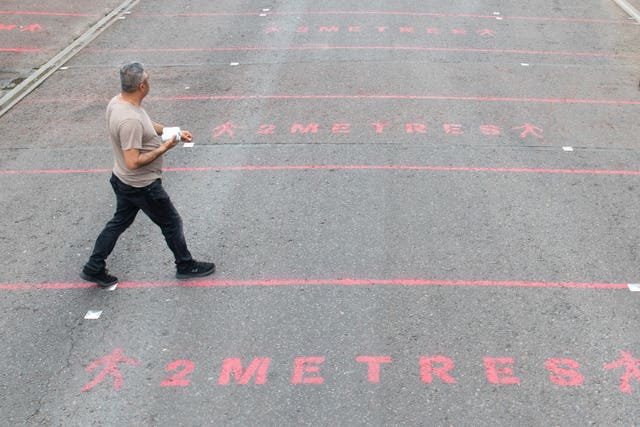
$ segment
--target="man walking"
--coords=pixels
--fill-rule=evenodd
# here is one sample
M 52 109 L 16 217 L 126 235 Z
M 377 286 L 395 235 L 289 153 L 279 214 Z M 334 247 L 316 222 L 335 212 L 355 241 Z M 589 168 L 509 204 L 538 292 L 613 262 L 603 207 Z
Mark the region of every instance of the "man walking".
M 133 222 L 139 210 L 143 211 L 152 221 L 160 227 L 167 243 L 175 258 L 178 279 L 186 279 L 211 275 L 215 270 L 215 264 L 195 261 L 190 254 L 184 237 L 181 218 L 161 184 L 162 162 L 163 155 L 178 144 L 179 140 L 190 142 L 193 138 L 190 132 L 182 131 L 179 139 L 175 135 L 169 140 L 162 142 L 163 125 L 153 122 L 141 105 L 150 88 L 149 76 L 141 63 L 134 62 L 123 65 L 120 70 L 121 93 L 113 98 L 108 105 L 106 114 L 108 130 L 113 148 L 115 162 L 110 182 L 116 196 L 117 205 L 115 214 L 97 238 L 92 254 L 80 273 L 82 279 L 96 283 L 102 287 L 108 287 L 117 283 L 117 278 L 109 274 L 106 268 L 106 260 L 114 248 L 118 238 Z

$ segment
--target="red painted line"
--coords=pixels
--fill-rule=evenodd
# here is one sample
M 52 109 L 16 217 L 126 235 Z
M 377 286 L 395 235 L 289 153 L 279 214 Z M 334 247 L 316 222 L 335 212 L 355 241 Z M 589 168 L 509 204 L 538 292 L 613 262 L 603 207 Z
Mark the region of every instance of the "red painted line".
M 492 287 L 515 288 L 552 288 L 575 289 L 628 289 L 628 284 L 618 283 L 551 282 L 468 280 L 436 280 L 414 279 L 325 279 L 312 280 L 302 279 L 266 280 L 224 280 L 159 282 L 124 282 L 119 284 L 118 288 L 132 289 L 141 288 L 145 289 L 156 288 L 195 288 L 260 287 L 316 286 L 377 286 L 418 287 L 437 286 L 444 287 Z M 0 284 L 0 290 L 10 291 L 50 289 L 58 290 L 63 289 L 82 289 L 91 288 L 97 286 L 89 283 L 39 283 L 37 284 Z
M 203 95 L 156 97 L 148 97 L 149 101 L 214 101 L 225 100 L 234 101 L 257 100 L 403 100 L 426 101 L 453 101 L 486 102 L 533 103 L 569 104 L 616 105 L 640 105 L 640 100 L 607 100 L 585 99 L 555 98 L 535 98 L 466 96 L 422 95 L 341 95 L 334 95 Z M 57 98 L 55 99 L 33 99 L 21 102 L 24 104 L 45 104 L 91 102 L 108 102 L 108 99 L 86 98 Z
M 86 289 L 95 287 L 97 286 L 87 282 L 88 283 L 49 283 L 27 284 L 0 284 L 0 290 L 9 291 L 24 291 L 44 289 L 53 290 L 57 289 L 61 290 L 74 289 Z
M 294 165 L 290 166 L 254 166 L 220 167 L 178 168 L 168 168 L 164 171 L 175 172 L 250 171 L 270 171 L 293 170 L 397 170 L 420 171 L 449 172 L 477 172 L 500 173 L 522 173 L 555 174 L 598 175 L 640 175 L 640 171 L 626 170 L 587 170 L 565 169 L 523 168 L 498 168 L 476 167 L 431 166 L 388 165 Z
M 55 174 L 76 174 L 99 173 L 103 173 L 110 172 L 112 169 L 59 169 L 49 170 L 40 169 L 36 170 L 1 170 L 0 175 L 22 175 Z
M 280 12 L 276 11 L 269 11 L 267 12 L 232 12 L 210 13 L 186 13 L 164 14 L 131 14 L 132 17 L 226 17 L 237 17 L 250 16 L 259 17 L 260 15 L 275 16 L 297 16 L 360 15 L 399 16 L 422 17 L 449 18 L 467 18 L 497 20 L 497 17 L 507 20 L 541 21 L 560 22 L 591 23 L 596 23 L 626 25 L 635 25 L 628 21 L 586 18 L 564 17 L 541 17 L 490 15 L 476 14 L 462 14 L 419 12 L 385 11 L 285 11 Z
M 506 167 L 466 167 L 444 166 L 377 165 L 248 165 L 246 166 L 200 167 L 176 167 L 163 169 L 164 172 L 226 172 L 245 171 L 249 172 L 270 171 L 328 170 L 401 171 L 462 172 L 497 173 L 546 174 L 591 175 L 636 176 L 640 176 L 640 170 L 614 170 L 582 169 L 565 169 Z M 0 170 L 0 175 L 21 175 L 76 174 L 110 173 L 112 169 L 60 169 L 48 170 L 38 169 L 36 170 Z
M 292 11 L 270 11 L 268 12 L 225 12 L 199 13 L 147 14 L 139 13 L 128 15 L 132 17 L 158 17 L 162 18 L 175 17 L 244 17 L 249 16 L 260 17 L 260 15 L 275 16 L 305 16 L 366 15 L 427 17 L 446 18 L 470 18 L 495 20 L 498 16 L 503 19 L 511 20 L 589 23 L 597 23 L 627 25 L 634 25 L 628 21 L 586 18 L 564 17 L 541 17 L 470 14 L 437 13 L 423 12 L 381 11 L 304 11 L 300 12 Z M 94 14 L 51 11 L 0 11 L 0 15 L 49 16 L 78 17 L 94 17 L 99 16 Z
M 0 11 L 0 15 L 10 15 L 41 16 L 53 16 L 76 17 L 94 17 L 99 15 L 80 13 L 57 12 L 51 11 Z
M 46 52 L 45 50 L 37 48 L 0 48 L 0 52 L 5 52 L 26 53 L 42 53 Z
M 479 53 L 496 54 L 507 54 L 530 55 L 587 57 L 636 58 L 640 58 L 640 54 L 623 54 L 600 52 L 543 51 L 537 50 L 484 49 L 480 48 L 451 48 L 435 47 L 413 46 L 341 46 L 312 45 L 308 46 L 268 47 L 214 47 L 192 48 L 136 48 L 114 49 L 99 49 L 87 50 L 88 53 L 168 53 L 191 52 L 229 52 L 252 51 L 306 51 L 319 50 L 323 51 L 330 50 L 387 50 L 410 51 L 445 52 Z
M 57 99 L 27 99 L 22 101 L 21 104 L 45 104 L 68 103 L 103 103 L 107 103 L 111 100 L 108 98 L 61 98 Z
M 498 97 L 461 96 L 417 95 L 210 95 L 195 96 L 157 97 L 151 100 L 166 101 L 188 101 L 211 100 L 325 100 L 439 100 L 462 101 L 493 102 L 515 102 L 538 103 L 583 104 L 631 105 L 640 105 L 640 101 L 626 100 L 604 100 L 582 99 L 548 98 L 532 98 Z

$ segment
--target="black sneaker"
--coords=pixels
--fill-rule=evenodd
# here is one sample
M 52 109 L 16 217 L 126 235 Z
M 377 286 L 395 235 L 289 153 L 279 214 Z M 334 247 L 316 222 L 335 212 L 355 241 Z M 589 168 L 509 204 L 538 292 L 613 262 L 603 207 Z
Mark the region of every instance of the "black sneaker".
M 216 264 L 212 263 L 193 261 L 192 263 L 183 268 L 178 267 L 176 275 L 176 279 L 187 279 L 206 276 L 214 273 Z
M 104 288 L 110 287 L 118 283 L 118 278 L 109 274 L 107 269 L 103 270 L 99 273 L 92 273 L 83 268 L 83 269 L 80 273 L 80 277 L 86 281 L 93 282 Z

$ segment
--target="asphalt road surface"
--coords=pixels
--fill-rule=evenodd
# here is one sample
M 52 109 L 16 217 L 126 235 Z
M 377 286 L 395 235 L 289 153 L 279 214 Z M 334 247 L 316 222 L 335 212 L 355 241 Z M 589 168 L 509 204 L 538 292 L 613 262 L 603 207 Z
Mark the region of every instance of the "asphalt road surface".
M 310 425 L 634 425 L 640 423 L 640 304 L 639 283 L 640 101 L 640 28 L 612 1 L 366 1 L 257 1 L 161 0 L 137 3 L 0 120 L 0 294 L 0 424 L 81 426 Z M 116 290 L 102 290 L 77 278 L 98 234 L 115 209 L 108 181 L 113 159 L 104 124 L 105 105 L 119 90 L 118 67 L 131 59 L 144 62 L 151 73 L 151 92 L 143 104 L 156 121 L 192 131 L 195 147 L 178 146 L 166 155 L 163 183 L 183 218 L 189 248 L 197 259 L 216 261 L 218 272 L 204 280 L 176 282 L 172 257 L 158 229 L 142 214 L 121 238 L 107 266 L 121 280 Z M 118 2 L 105 2 L 92 10 L 64 2 L 41 5 L 18 1 L 2 14 L 3 84 L 9 85 L 62 46 Z M 67 29 L 54 38 L 53 27 Z

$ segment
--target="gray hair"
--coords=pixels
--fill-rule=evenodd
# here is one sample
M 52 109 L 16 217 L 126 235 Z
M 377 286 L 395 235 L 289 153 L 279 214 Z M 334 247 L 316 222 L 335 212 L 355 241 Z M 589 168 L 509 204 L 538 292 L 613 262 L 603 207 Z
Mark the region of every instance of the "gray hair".
M 133 92 L 137 89 L 139 84 L 145 80 L 145 74 L 144 65 L 139 62 L 132 62 L 123 65 L 120 70 L 120 74 L 121 86 L 123 92 Z

